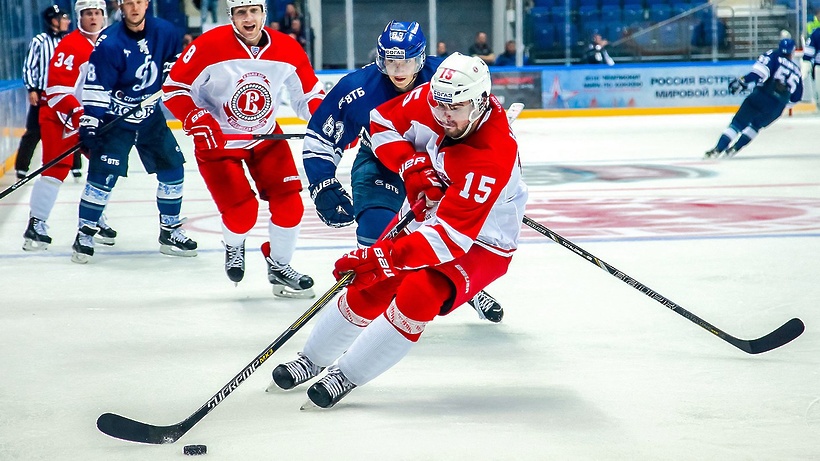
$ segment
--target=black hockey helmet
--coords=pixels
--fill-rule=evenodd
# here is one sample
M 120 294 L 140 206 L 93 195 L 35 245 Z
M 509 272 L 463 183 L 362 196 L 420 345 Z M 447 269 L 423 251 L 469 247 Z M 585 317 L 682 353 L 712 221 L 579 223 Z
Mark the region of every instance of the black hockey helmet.
M 55 4 L 46 8 L 42 13 L 42 16 L 45 22 L 50 25 L 52 20 L 64 16 L 69 17 L 69 12 L 60 8 L 60 6 Z

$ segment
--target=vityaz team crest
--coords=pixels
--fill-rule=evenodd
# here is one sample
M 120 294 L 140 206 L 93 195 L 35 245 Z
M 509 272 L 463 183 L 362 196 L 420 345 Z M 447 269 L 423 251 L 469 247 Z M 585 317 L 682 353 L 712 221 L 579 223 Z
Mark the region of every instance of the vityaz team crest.
M 245 74 L 238 80 L 235 91 L 229 101 L 223 105 L 227 118 L 228 123 L 233 127 L 243 131 L 252 132 L 268 124 L 269 119 L 273 111 L 273 98 L 270 91 L 270 81 L 260 72 L 250 72 Z

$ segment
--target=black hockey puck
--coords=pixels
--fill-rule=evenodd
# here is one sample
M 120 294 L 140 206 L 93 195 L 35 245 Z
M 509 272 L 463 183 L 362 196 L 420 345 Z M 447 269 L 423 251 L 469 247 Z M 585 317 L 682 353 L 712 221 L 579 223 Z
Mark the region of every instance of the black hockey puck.
M 182 452 L 186 455 L 203 455 L 207 453 L 207 449 L 206 445 L 185 445 Z

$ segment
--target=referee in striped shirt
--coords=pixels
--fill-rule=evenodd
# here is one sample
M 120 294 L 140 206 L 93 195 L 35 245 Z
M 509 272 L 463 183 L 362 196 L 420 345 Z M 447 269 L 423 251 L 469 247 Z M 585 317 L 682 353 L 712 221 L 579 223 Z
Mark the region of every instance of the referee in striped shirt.
M 40 140 L 39 113 L 40 98 L 46 87 L 47 70 L 55 49 L 60 40 L 65 36 L 71 23 L 68 12 L 62 9 L 57 5 L 53 5 L 42 11 L 42 16 L 47 26 L 46 32 L 40 33 L 32 39 L 23 68 L 23 79 L 25 87 L 28 91 L 29 109 L 26 121 L 26 130 L 22 137 L 18 148 L 15 166 L 17 178 L 22 180 L 27 174 L 34 151 Z M 75 155 L 73 168 L 77 172 L 73 175 L 78 178 L 81 158 L 79 153 Z

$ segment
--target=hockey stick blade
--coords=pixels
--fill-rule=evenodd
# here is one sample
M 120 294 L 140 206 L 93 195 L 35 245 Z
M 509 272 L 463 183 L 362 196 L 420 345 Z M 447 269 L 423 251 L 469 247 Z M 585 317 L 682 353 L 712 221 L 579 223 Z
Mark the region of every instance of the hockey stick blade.
M 784 345 L 800 336 L 805 328 L 803 322 L 797 318 L 793 318 L 777 329 L 759 339 L 747 340 L 739 339 L 714 326 L 633 278 L 556 233 L 525 215 L 523 221 L 526 225 L 602 269 L 630 286 L 634 288 L 725 341 L 743 351 L 750 354 L 757 354 L 769 351 Z
M 506 111 L 508 122 L 510 125 L 516 120 L 524 108 L 524 104 L 520 102 L 514 102 L 510 106 Z
M 739 339 L 727 334 L 722 338 L 736 347 L 750 354 L 757 354 L 769 351 L 782 346 L 790 342 L 795 339 L 803 333 L 805 329 L 804 323 L 798 318 L 793 318 L 772 332 L 760 338 L 751 340 L 745 340 Z
M 164 444 L 173 443 L 183 436 L 240 385 L 293 336 L 329 302 L 332 298 L 352 281 L 354 272 L 347 272 L 285 331 L 219 391 L 190 416 L 178 424 L 167 426 L 157 426 L 141 422 L 112 413 L 102 414 L 97 420 L 97 428 L 106 435 L 128 441 L 147 444 Z M 385 231 L 384 239 L 392 239 L 415 219 L 416 213 L 423 209 L 424 200 L 419 200 L 389 231 Z
M 105 413 L 98 418 L 97 423 L 97 428 L 106 435 L 128 441 L 150 444 L 160 444 L 173 443 L 188 431 L 194 425 L 189 422 L 195 417 L 193 416 L 180 423 L 172 426 L 155 426 L 140 422 L 112 413 Z

